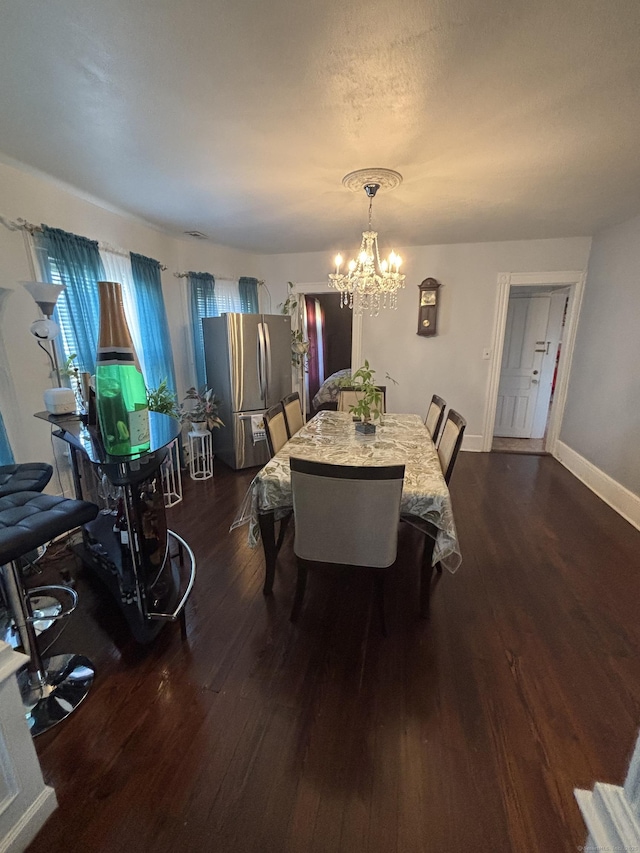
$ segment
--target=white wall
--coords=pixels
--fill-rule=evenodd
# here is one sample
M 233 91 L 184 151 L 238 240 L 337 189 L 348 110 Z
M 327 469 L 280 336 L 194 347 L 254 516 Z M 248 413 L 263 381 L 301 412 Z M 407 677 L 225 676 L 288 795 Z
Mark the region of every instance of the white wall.
M 178 239 L 140 221 L 93 203 L 56 183 L 0 162 L 0 215 L 11 221 L 22 218 L 35 224 L 43 223 L 110 244 L 115 247 L 153 257 L 169 268 L 161 275 L 174 355 L 179 396 L 194 382 L 191 366 L 190 338 L 186 336 L 186 281 L 174 277 L 173 272 L 195 269 L 235 277 L 257 274 L 257 256 L 189 238 Z M 0 366 L 0 404 L 16 461 L 52 461 L 52 453 L 48 425 L 33 418 L 33 413 L 43 409 L 42 393 L 50 385 L 48 361 L 29 332 L 29 324 L 40 315 L 32 298 L 17 282 L 32 279 L 22 232 L 12 232 L 0 225 L 0 287 L 13 291 L 7 295 L 0 310 L 0 331 L 8 363 Z M 54 480 L 49 490 L 58 491 Z
M 496 306 L 498 274 L 502 272 L 537 272 L 585 269 L 590 247 L 590 238 L 567 239 L 399 248 L 407 278 L 404 291 L 400 292 L 397 311 L 384 310 L 376 317 L 365 316 L 363 323 L 363 357 L 370 361 L 382 385 L 387 372 L 400 383 L 396 386 L 386 380 L 389 410 L 425 414 L 428 400 L 436 392 L 466 417 L 468 422 L 466 448 L 481 448 L 490 361 L 482 359 L 482 350 L 491 345 Z M 286 296 L 286 283 L 326 282 L 332 255 L 328 252 L 264 257 L 262 266 L 263 275 L 271 292 L 274 309 Z M 442 283 L 437 337 L 425 338 L 417 336 L 418 284 L 427 277 L 434 277 Z
M 640 216 L 596 235 L 593 241 L 568 393 L 560 439 L 594 466 L 640 497 L 640 454 L 637 447 L 640 434 L 640 372 L 637 367 L 640 354 L 640 336 L 637 329 L 640 316 Z

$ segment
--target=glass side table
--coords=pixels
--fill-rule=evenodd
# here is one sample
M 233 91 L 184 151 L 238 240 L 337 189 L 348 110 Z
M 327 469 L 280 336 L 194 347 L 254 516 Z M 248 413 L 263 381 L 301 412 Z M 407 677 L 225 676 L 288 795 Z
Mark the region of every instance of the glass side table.
M 191 479 L 196 481 L 210 479 L 213 475 L 213 458 L 212 435 L 209 429 L 203 430 L 188 431 L 189 452 L 189 471 Z

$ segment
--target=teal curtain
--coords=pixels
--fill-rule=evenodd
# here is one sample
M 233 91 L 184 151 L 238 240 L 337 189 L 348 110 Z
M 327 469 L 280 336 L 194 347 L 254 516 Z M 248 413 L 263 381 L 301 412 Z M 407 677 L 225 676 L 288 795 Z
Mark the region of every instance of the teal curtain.
M 1 413 L 0 414 L 0 465 L 7 465 L 14 464 L 14 457 L 11 449 Z
M 258 279 L 244 276 L 239 278 L 239 293 L 242 306 L 241 313 L 259 313 L 258 298 Z
M 217 316 L 218 312 L 215 303 L 215 281 L 213 275 L 208 273 L 188 272 L 190 291 L 191 316 L 192 324 L 197 387 L 202 389 L 206 384 L 206 375 L 204 351 L 204 340 L 201 320 L 205 317 Z
M 99 326 L 99 302 L 97 282 L 105 277 L 97 242 L 77 235 L 43 225 L 42 232 L 34 234 L 44 280 L 49 282 L 66 286 L 58 299 L 54 316 L 62 331 L 63 346 L 66 357 L 75 351 L 78 363 L 81 370 L 94 374 Z
M 163 379 L 167 379 L 167 385 L 171 391 L 176 392 L 176 384 L 173 357 L 166 311 L 162 292 L 160 262 L 135 253 L 130 253 L 134 286 L 133 293 L 136 304 L 140 336 L 144 353 L 145 381 L 148 388 L 157 388 Z

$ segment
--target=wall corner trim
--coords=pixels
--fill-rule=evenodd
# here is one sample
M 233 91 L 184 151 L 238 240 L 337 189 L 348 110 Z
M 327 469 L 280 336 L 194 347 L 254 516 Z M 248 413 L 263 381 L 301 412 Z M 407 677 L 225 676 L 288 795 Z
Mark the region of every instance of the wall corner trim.
M 616 481 L 566 444 L 558 439 L 553 455 L 556 459 L 599 497 L 633 526 L 640 531 L 640 497 Z

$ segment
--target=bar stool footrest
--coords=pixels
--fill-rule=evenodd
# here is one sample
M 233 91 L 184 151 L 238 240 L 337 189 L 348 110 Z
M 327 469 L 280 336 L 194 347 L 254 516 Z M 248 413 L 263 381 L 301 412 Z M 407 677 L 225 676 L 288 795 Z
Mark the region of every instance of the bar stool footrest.
M 78 595 L 75 590 L 60 584 L 52 584 L 44 586 L 35 587 L 25 591 L 31 602 L 31 605 L 34 611 L 33 615 L 26 620 L 33 623 L 41 621 L 43 617 L 40 615 L 36 615 L 33 598 L 47 594 L 51 592 L 63 593 L 69 596 L 70 600 L 69 606 L 65 609 L 64 604 L 54 597 L 50 600 L 57 601 L 61 609 L 56 614 L 47 616 L 47 620 L 56 621 L 67 617 L 73 613 L 77 607 L 78 601 Z

